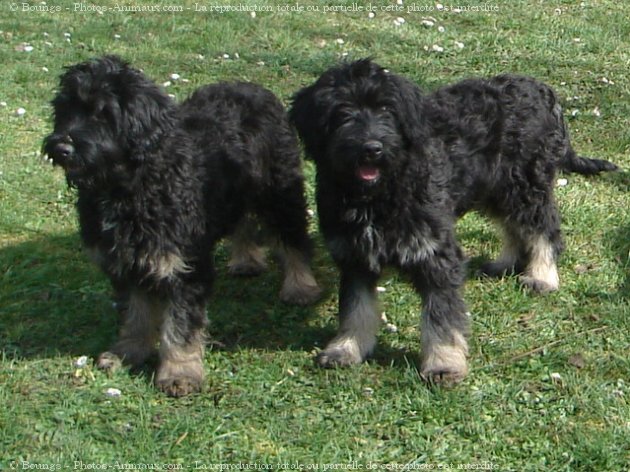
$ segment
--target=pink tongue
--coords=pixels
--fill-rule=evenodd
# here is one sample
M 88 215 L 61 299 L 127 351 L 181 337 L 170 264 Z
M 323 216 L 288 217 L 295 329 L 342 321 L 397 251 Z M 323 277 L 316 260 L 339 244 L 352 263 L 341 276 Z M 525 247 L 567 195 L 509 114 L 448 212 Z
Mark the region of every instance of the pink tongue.
M 369 166 L 362 166 L 358 168 L 357 173 L 359 178 L 366 181 L 371 181 L 377 179 L 380 175 L 380 171 L 377 167 Z

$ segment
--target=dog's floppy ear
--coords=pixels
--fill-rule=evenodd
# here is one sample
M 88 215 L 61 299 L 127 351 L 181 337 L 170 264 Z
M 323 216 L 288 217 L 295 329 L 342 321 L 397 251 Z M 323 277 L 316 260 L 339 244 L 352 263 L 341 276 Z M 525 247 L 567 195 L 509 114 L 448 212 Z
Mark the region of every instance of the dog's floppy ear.
M 120 123 L 119 127 L 122 138 L 126 140 L 128 147 L 133 150 L 130 157 L 136 160 L 141 160 L 144 155 L 143 151 L 152 148 L 159 143 L 165 133 L 173 127 L 173 114 L 175 110 L 173 101 L 140 71 L 130 68 L 125 68 L 115 77 L 114 92 L 115 101 L 120 108 Z
M 327 125 L 329 112 L 327 107 L 321 96 L 324 92 L 319 80 L 317 83 L 299 90 L 293 97 L 293 102 L 289 112 L 289 118 L 291 122 L 295 127 L 304 145 L 307 158 L 311 158 L 317 162 L 325 151 L 325 144 L 329 130 Z
M 389 73 L 386 87 L 389 88 L 387 95 L 393 98 L 393 112 L 396 116 L 402 133 L 406 140 L 411 144 L 420 143 L 424 141 L 425 137 L 424 131 L 426 128 L 423 123 L 425 118 L 423 111 L 423 97 L 420 88 L 405 78 Z

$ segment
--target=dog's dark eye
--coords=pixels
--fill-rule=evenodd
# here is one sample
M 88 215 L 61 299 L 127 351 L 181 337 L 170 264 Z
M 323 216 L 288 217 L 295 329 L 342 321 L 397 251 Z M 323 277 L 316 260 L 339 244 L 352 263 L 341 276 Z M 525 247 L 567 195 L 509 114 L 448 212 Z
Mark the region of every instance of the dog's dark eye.
M 336 111 L 333 117 L 333 121 L 336 127 L 346 124 L 355 120 L 359 114 L 357 110 L 353 109 L 340 109 Z

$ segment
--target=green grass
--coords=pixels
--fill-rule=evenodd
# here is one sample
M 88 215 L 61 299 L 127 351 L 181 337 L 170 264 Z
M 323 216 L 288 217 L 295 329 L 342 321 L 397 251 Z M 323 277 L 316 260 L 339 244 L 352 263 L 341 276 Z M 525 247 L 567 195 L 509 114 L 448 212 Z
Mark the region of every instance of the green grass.
M 214 464 L 286 465 L 286 470 L 335 464 L 370 470 L 432 470 L 447 466 L 493 466 L 495 470 L 628 471 L 630 460 L 630 277 L 630 180 L 625 172 L 592 180 L 572 175 L 557 192 L 567 249 L 560 262 L 561 291 L 542 298 L 523 292 L 515 280 L 469 280 L 464 293 L 473 318 L 469 377 L 455 389 L 430 388 L 420 380 L 417 369 L 419 299 L 393 271 L 381 279 L 383 309 L 399 331 L 381 333 L 374 359 L 359 367 L 338 371 L 318 370 L 311 357 L 335 333 L 337 270 L 318 239 L 315 271 L 327 291 L 321 304 L 307 308 L 287 307 L 278 302 L 279 277 L 276 269 L 248 284 L 228 277 L 224 269 L 227 254 L 219 248 L 216 293 L 209 306 L 211 345 L 204 360 L 208 377 L 204 394 L 174 401 L 153 390 L 149 373 L 119 372 L 110 377 L 94 369 L 91 361 L 81 369 L 73 364 L 83 354 L 93 358 L 115 338 L 116 320 L 107 282 L 81 252 L 72 193 L 58 170 L 51 169 L 38 157 L 42 138 L 50 131 L 50 102 L 62 67 L 106 52 L 122 55 L 161 84 L 176 72 L 189 81 L 176 81 L 167 89 L 181 100 L 200 84 L 220 80 L 254 80 L 270 88 L 284 100 L 339 59 L 369 56 L 429 88 L 471 76 L 516 72 L 536 76 L 555 87 L 563 99 L 575 147 L 582 153 L 612 160 L 624 167 L 630 166 L 630 24 L 623 1 L 497 2 L 497 13 L 435 11 L 428 13 L 342 13 L 217 13 L 186 11 L 175 13 L 40 13 L 12 11 L 8 2 L 0 4 L 0 102 L 0 211 L 0 469 L 54 466 L 73 469 L 77 460 L 84 464 L 181 464 L 184 469 L 208 469 Z M 471 256 L 471 269 L 500 250 L 495 228 L 476 215 L 468 215 L 458 226 L 459 241 Z M 280 2 L 223 0 L 222 5 L 285 5 Z M 306 164 L 310 199 L 313 194 L 313 168 Z M 299 2 L 322 7 L 352 2 Z M 46 4 L 72 8 L 72 2 L 59 0 Z M 121 390 L 121 397 L 107 397 L 109 387 Z M 401 27 L 393 24 L 398 16 L 407 20 Z M 20 118 L 14 113 L 20 106 L 27 110 Z M 192 1 L 170 3 L 194 7 Z

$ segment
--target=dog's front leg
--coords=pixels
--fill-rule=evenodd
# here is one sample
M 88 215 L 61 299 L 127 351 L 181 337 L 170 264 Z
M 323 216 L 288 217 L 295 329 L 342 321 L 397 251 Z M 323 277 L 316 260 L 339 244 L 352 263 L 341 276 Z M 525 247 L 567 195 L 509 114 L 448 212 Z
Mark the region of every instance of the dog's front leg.
M 410 272 L 412 281 L 423 302 L 421 326 L 421 376 L 427 380 L 435 383 L 451 384 L 461 381 L 466 375 L 468 370 L 467 363 L 468 346 L 466 341 L 470 328 L 470 319 L 460 292 L 465 278 L 463 255 L 453 238 L 449 238 L 434 255 L 419 262 Z
M 337 335 L 317 357 L 317 363 L 323 367 L 347 366 L 360 363 L 372 352 L 376 343 L 376 336 L 380 322 L 376 292 L 375 290 L 378 276 L 374 273 L 352 269 L 342 269 L 339 296 L 339 329 Z
M 138 369 L 155 352 L 160 324 L 161 325 L 165 303 L 158 298 L 138 289 L 127 292 L 122 290 L 120 286 L 115 285 L 117 296 L 121 296 L 121 305 L 120 309 L 122 320 L 119 339 L 108 351 L 102 353 L 98 358 L 97 365 L 100 369 L 112 371 L 124 364 Z
M 198 392 L 201 390 L 204 378 L 203 360 L 205 343 L 204 329 L 207 323 L 204 303 L 199 301 L 194 297 L 184 297 L 180 296 L 172 300 L 165 316 L 160 335 L 160 347 L 159 352 L 160 362 L 155 379 L 156 386 L 167 395 L 174 397 L 179 397 Z
M 466 358 L 468 353 L 468 347 L 466 339 L 469 322 L 462 299 L 456 290 L 448 290 L 446 291 L 429 291 L 423 298 L 423 309 L 421 327 L 421 356 L 422 360 L 421 373 L 426 380 L 438 383 L 448 384 L 457 383 L 465 377 L 468 371 Z

